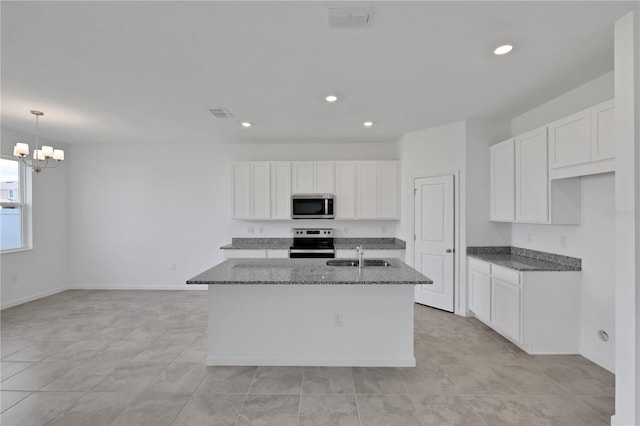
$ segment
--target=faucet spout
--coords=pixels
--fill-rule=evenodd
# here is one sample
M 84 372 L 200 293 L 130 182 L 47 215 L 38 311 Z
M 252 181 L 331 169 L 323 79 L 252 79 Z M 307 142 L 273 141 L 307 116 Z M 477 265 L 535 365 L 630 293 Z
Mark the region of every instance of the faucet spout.
M 361 269 L 364 265 L 363 259 L 363 255 L 364 251 L 363 250 L 362 245 L 357 245 L 356 250 L 356 252 L 358 260 L 358 268 L 360 268 Z

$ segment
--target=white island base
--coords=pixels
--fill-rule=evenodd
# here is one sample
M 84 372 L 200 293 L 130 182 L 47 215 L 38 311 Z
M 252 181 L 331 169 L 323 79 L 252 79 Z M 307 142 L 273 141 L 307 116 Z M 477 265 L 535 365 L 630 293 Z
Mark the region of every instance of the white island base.
M 384 284 L 369 285 L 351 284 L 332 285 L 296 284 L 228 284 L 217 284 L 208 286 L 208 350 L 207 365 L 298 366 L 358 366 L 411 367 L 416 365 L 413 342 L 414 285 Z

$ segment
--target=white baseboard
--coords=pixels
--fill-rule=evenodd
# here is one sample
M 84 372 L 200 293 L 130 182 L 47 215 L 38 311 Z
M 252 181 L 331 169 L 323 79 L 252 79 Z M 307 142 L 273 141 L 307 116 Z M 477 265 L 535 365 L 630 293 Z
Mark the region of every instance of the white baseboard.
M 67 288 L 70 290 L 173 290 L 171 291 L 180 290 L 207 290 L 208 285 L 193 285 L 171 286 L 145 285 L 74 285 Z
M 207 365 L 210 366 L 315 366 L 338 367 L 416 367 L 416 362 L 415 358 L 405 359 L 342 359 L 322 358 L 318 359 L 306 358 L 297 359 L 259 358 L 225 358 L 207 357 Z
M 25 303 L 42 298 L 68 290 L 70 288 L 64 287 L 60 287 L 58 288 L 38 293 L 2 304 L 0 308 L 2 310 Z

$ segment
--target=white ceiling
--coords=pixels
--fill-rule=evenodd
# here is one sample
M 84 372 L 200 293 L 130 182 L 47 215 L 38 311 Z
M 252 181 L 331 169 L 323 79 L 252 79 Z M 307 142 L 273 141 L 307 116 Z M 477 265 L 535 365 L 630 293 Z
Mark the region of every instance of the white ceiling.
M 406 132 L 470 118 L 509 119 L 613 69 L 613 22 L 638 3 L 605 1 L 539 2 L 191 2 L 1 2 L 2 126 L 33 133 L 34 121 L 29 109 L 40 109 L 46 112 L 40 123 L 42 137 L 68 143 L 395 142 Z M 374 5 L 375 15 L 371 29 L 328 30 L 328 7 Z M 512 54 L 502 57 L 493 56 L 492 49 L 506 40 L 516 45 Z M 234 118 L 216 120 L 207 109 L 226 107 Z M 337 93 L 341 100 L 331 105 L 324 101 L 325 94 Z M 247 130 L 239 125 L 245 119 L 255 124 Z M 366 119 L 376 122 L 372 129 L 361 126 Z

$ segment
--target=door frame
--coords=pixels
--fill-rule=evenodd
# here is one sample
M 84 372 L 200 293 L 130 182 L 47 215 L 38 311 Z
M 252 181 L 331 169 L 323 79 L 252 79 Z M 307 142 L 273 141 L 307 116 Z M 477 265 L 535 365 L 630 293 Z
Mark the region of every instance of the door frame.
M 411 179 L 411 186 L 409 190 L 410 198 L 410 243 L 411 253 L 405 257 L 411 267 L 415 267 L 415 242 L 414 238 L 415 232 L 415 197 L 413 193 L 417 179 L 438 177 L 443 176 L 453 176 L 454 224 L 454 269 L 453 273 L 454 287 L 454 314 L 465 316 L 469 315 L 466 308 L 466 292 L 461 291 L 461 278 L 466 270 L 463 266 L 463 254 L 466 253 L 466 247 L 462 248 L 466 240 L 462 237 L 460 215 L 461 211 L 460 194 L 460 170 L 452 170 L 426 174 L 414 175 Z

